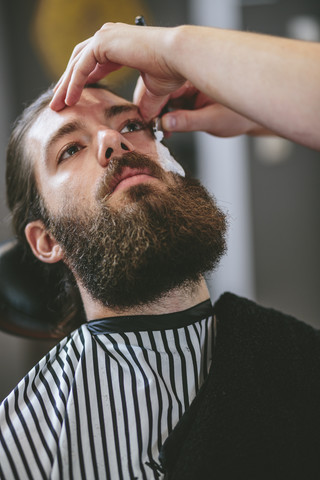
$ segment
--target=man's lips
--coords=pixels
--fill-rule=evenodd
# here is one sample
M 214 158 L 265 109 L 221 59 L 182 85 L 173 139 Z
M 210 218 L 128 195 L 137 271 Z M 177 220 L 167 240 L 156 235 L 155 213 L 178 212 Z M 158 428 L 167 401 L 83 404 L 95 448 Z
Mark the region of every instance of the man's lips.
M 151 174 L 148 168 L 135 168 L 125 167 L 120 174 L 116 175 L 111 182 L 110 187 L 110 194 L 117 190 L 123 189 L 142 182 L 149 181 L 156 178 Z

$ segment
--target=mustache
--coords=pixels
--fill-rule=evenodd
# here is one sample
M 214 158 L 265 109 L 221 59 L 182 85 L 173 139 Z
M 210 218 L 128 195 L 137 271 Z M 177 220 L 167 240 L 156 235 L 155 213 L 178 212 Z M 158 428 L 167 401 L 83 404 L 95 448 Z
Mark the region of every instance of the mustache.
M 101 201 L 112 193 L 115 180 L 121 176 L 123 171 L 126 167 L 144 170 L 145 168 L 150 175 L 161 180 L 164 180 L 165 174 L 163 170 L 150 156 L 135 152 L 127 152 L 121 156 L 117 156 L 112 158 L 107 167 L 105 173 L 100 180 L 97 189 L 96 200 Z

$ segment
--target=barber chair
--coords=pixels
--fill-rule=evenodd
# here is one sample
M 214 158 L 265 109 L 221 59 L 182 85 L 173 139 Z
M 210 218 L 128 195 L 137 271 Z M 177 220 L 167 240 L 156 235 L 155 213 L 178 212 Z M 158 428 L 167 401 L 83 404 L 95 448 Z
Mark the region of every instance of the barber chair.
M 57 333 L 56 326 L 65 320 L 66 315 L 70 316 L 57 300 L 61 295 L 61 272 L 58 268 L 49 269 L 39 261 L 31 254 L 27 254 L 17 240 L 10 240 L 0 244 L 0 329 L 4 331 L 24 337 L 42 339 L 60 338 L 65 335 Z M 74 312 L 73 317 L 78 316 L 78 322 L 82 324 L 83 311 Z

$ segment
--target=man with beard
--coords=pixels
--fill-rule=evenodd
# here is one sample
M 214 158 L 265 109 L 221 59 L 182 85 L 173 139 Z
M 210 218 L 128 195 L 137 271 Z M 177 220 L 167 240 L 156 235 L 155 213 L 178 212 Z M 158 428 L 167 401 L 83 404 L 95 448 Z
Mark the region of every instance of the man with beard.
M 211 308 L 202 274 L 214 267 L 224 251 L 225 217 L 198 182 L 188 178 L 153 134 L 136 106 L 103 89 L 87 88 L 70 99 L 64 97 L 70 76 L 65 75 L 49 108 L 52 92 L 47 92 L 26 111 L 16 126 L 9 145 L 7 175 L 9 203 L 18 237 L 24 242 L 24 234 L 35 256 L 47 264 L 63 262 L 73 274 L 81 294 L 87 321 L 60 342 L 22 381 L 3 403 L 1 409 L 1 472 L 4 478 L 167 478 L 171 479 L 222 478 L 312 478 L 319 465 L 319 335 L 313 329 L 283 314 L 259 307 L 252 302 L 227 293 Z M 230 112 L 231 117 L 244 131 L 255 123 Z M 61 98 L 72 106 L 61 109 Z M 230 120 L 229 135 L 234 126 Z M 90 62 L 91 72 L 97 67 Z
M 8 149 L 8 197 L 17 234 L 23 242 L 23 233 L 37 258 L 46 263 L 64 262 L 73 273 L 80 291 L 88 323 L 65 339 L 28 375 L 20 402 L 4 400 L 2 411 L 3 448 L 8 458 L 0 464 L 7 478 L 21 478 L 32 474 L 54 478 L 159 478 L 162 471 L 158 458 L 162 444 L 191 403 L 208 374 L 212 356 L 212 310 L 203 274 L 214 267 L 224 250 L 225 217 L 199 182 L 186 176 L 182 168 L 154 137 L 153 130 L 142 118 L 136 106 L 104 89 L 88 87 L 76 105 L 57 113 L 48 107 L 53 93 L 50 89 L 25 111 L 15 127 Z M 19 196 L 26 208 L 19 210 Z

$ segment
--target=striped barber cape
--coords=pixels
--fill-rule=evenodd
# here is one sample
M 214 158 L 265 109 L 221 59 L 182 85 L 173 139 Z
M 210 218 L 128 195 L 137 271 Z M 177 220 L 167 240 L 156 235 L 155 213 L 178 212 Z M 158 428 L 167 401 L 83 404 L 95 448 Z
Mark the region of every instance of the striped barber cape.
M 49 479 L 113 479 L 160 479 L 165 477 L 158 458 L 161 447 L 196 395 L 209 370 L 212 357 L 212 307 L 209 300 L 187 310 L 165 315 L 118 317 L 91 321 L 83 325 L 59 343 L 33 368 L 2 403 L 0 407 L 0 479 Z

